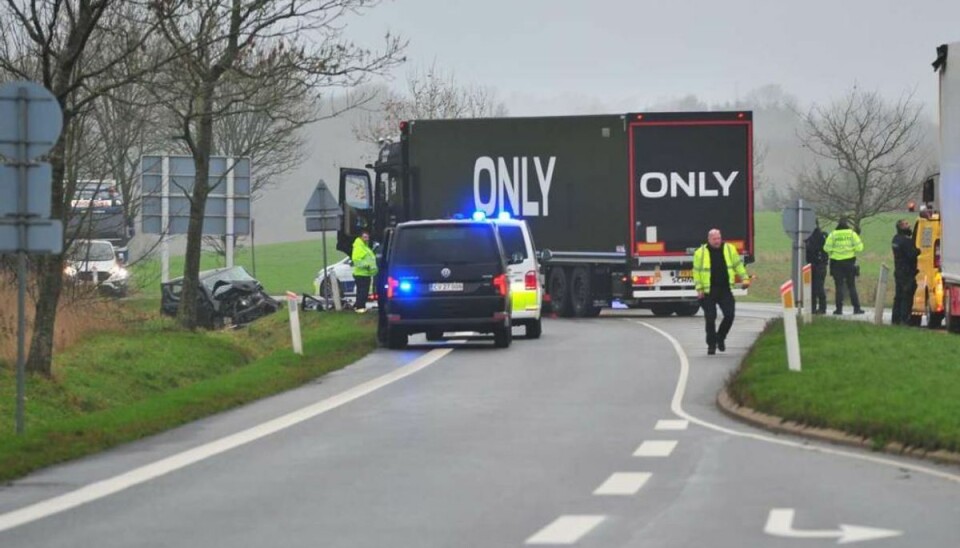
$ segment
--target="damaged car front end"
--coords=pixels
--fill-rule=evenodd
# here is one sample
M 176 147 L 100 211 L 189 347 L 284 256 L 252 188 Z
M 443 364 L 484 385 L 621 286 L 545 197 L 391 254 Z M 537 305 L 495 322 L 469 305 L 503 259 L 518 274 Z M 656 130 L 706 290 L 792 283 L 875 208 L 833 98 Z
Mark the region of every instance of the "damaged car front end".
M 200 285 L 198 295 L 198 325 L 210 329 L 218 329 L 228 325 L 241 326 L 262 317 L 276 312 L 281 304 L 265 292 L 262 285 L 241 266 L 235 266 L 199 272 Z M 182 277 L 161 284 L 161 313 L 172 317 L 176 315 L 182 292 L 183 281 Z

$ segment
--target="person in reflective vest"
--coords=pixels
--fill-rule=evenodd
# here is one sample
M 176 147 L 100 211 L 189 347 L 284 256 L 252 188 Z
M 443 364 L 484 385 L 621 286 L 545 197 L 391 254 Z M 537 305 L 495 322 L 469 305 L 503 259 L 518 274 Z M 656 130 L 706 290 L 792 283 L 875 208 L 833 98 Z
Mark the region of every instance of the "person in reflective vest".
M 725 351 L 725 340 L 732 326 L 735 315 L 735 302 L 732 291 L 738 281 L 745 287 L 749 286 L 750 280 L 741 257 L 733 244 L 723 242 L 720 230 L 715 228 L 708 232 L 707 242 L 694 252 L 693 272 L 696 291 L 704 312 L 706 333 L 707 355 L 713 355 L 718 350 Z M 723 313 L 723 318 L 718 329 L 716 325 L 718 305 Z
M 366 304 L 372 279 L 378 272 L 378 268 L 375 254 L 369 245 L 369 233 L 365 231 L 353 243 L 351 258 L 353 263 L 353 274 L 356 286 L 356 297 L 355 308 L 358 313 L 362 313 L 366 311 Z
M 835 299 L 836 307 L 832 314 L 837 315 L 842 315 L 844 295 L 845 290 L 849 292 L 854 314 L 863 314 L 865 310 L 861 308 L 855 280 L 857 275 L 856 254 L 863 251 L 864 246 L 858 234 L 850 228 L 847 219 L 840 219 L 835 230 L 829 234 L 824 244 L 824 249 L 830 258 L 830 271 L 835 283 L 836 294 Z

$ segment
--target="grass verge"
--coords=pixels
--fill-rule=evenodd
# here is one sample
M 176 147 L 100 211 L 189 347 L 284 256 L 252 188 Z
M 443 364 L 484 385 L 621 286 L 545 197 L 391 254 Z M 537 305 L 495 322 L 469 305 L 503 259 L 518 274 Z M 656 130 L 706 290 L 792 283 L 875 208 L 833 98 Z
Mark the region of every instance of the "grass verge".
M 99 334 L 74 346 L 56 357 L 54 378 L 30 377 L 26 391 L 26 434 L 18 437 L 14 432 L 14 372 L 10 366 L 0 367 L 0 416 L 4 418 L 0 432 L 0 480 L 9 480 L 46 466 L 105 450 L 296 386 L 357 360 L 375 347 L 375 319 L 350 314 L 301 314 L 304 356 L 297 356 L 290 349 L 287 313 L 282 312 L 260 320 L 241 331 L 212 333 L 182 331 L 168 321 L 154 318 L 120 332 Z
M 870 439 L 876 448 L 896 441 L 910 447 L 933 451 L 937 450 L 960 451 L 960 366 L 955 357 L 960 351 L 960 338 L 930 331 L 818 317 L 811 325 L 801 326 L 802 372 L 790 372 L 787 367 L 783 326 L 780 320 L 771 323 L 757 341 L 739 369 L 727 384 L 730 395 L 739 404 L 804 425 L 837 429 Z

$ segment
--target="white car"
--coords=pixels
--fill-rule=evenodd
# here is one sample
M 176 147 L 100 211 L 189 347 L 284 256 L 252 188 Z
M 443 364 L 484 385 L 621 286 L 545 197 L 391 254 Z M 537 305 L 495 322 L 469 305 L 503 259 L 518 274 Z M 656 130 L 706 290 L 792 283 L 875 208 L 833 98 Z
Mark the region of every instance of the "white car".
M 64 271 L 65 276 L 70 280 L 80 283 L 87 283 L 95 285 L 99 290 L 117 297 L 123 297 L 127 294 L 129 274 L 118 259 L 116 251 L 111 243 L 105 240 L 75 240 L 68 251 Z
M 332 281 L 334 276 L 339 283 L 341 300 L 351 307 L 356 301 L 356 287 L 352 272 L 353 264 L 349 256 L 331 265 L 327 266 L 326 270 L 319 270 L 314 281 L 314 294 L 325 299 L 332 299 Z M 371 286 L 371 293 L 368 297 L 366 308 L 373 308 L 377 307 L 375 288 Z

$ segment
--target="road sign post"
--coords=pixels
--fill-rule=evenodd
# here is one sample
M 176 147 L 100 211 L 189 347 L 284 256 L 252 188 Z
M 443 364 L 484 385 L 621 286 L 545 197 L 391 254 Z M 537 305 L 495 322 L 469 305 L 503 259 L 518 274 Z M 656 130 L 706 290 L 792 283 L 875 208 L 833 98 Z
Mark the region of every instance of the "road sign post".
M 286 294 L 287 300 L 292 341 L 293 352 L 299 355 L 303 355 L 300 320 L 299 321 L 299 314 L 298 297 L 295 293 L 287 291 Z
M 63 234 L 61 221 L 50 219 L 51 189 L 51 165 L 33 161 L 48 153 L 55 145 L 61 134 L 63 115 L 56 97 L 41 85 L 31 82 L 18 81 L 0 85 L 0 155 L 8 159 L 8 163 L 0 167 L 0 252 L 15 252 L 18 258 L 17 263 L 18 295 L 17 310 L 18 320 L 16 378 L 17 389 L 15 419 L 17 435 L 24 433 L 25 395 L 25 310 L 27 266 L 27 253 L 61 253 Z
M 804 204 L 804 200 L 799 198 L 794 205 L 784 208 L 782 216 L 782 225 L 785 232 L 792 240 L 791 265 L 791 276 L 796 292 L 796 301 L 801 304 L 808 298 L 803 293 L 801 268 L 804 263 L 803 255 L 805 250 L 805 240 L 813 231 L 816 225 L 815 209 Z
M 784 311 L 784 324 L 786 347 L 788 362 L 788 366 L 791 371 L 801 371 L 801 364 L 796 309 L 794 305 L 793 288 L 793 281 L 787 281 L 780 287 L 782 303 Z
M 874 322 L 877 325 L 883 325 L 883 316 L 887 282 L 889 275 L 889 269 L 886 264 L 882 264 L 878 281 L 877 289 L 875 297 Z M 898 311 L 894 310 L 893 312 L 895 315 Z

